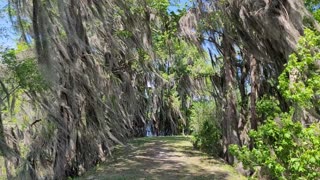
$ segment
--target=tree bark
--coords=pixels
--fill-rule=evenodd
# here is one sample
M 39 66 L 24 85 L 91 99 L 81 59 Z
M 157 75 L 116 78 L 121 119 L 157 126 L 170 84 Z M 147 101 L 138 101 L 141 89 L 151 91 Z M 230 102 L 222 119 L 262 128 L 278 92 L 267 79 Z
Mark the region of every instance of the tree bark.
M 258 85 L 257 80 L 258 76 L 257 67 L 257 62 L 256 58 L 252 55 L 250 57 L 250 80 L 251 84 L 250 103 L 250 117 L 251 129 L 253 130 L 257 130 L 258 124 L 257 120 L 256 103 L 258 92 Z M 254 144 L 253 140 L 250 140 L 250 148 L 253 148 Z
M 229 150 L 229 146 L 233 144 L 239 144 L 238 130 L 237 126 L 238 126 L 237 120 L 238 121 L 237 115 L 236 104 L 236 96 L 235 91 L 236 83 L 235 70 L 232 64 L 232 60 L 234 56 L 234 50 L 232 46 L 231 40 L 224 34 L 222 45 L 224 52 L 224 60 L 225 86 L 224 91 L 225 89 L 224 95 L 225 93 L 224 105 L 225 109 L 224 110 L 224 119 L 222 123 L 223 131 L 223 144 L 224 154 L 225 160 L 232 165 L 234 161 L 234 157 L 230 154 Z
M 10 160 L 8 156 L 8 148 L 7 150 L 8 145 L 6 140 L 4 132 L 4 128 L 2 116 L 2 111 L 1 113 L 2 108 L 1 103 L 3 102 L 0 102 L 0 149 L 1 153 L 4 158 L 6 172 L 7 178 L 9 180 L 13 178 L 12 174 L 10 170 Z
M 69 134 L 68 123 L 72 123 L 70 117 L 71 117 L 69 113 L 71 113 L 63 106 L 61 106 L 60 112 L 62 116 L 61 126 L 63 127 L 58 128 L 57 137 L 57 147 L 55 159 L 54 168 L 54 178 L 55 180 L 66 179 L 67 161 L 67 151 L 69 142 Z M 62 95 L 62 97 L 65 101 L 64 102 L 68 103 L 66 95 Z M 66 106 L 69 107 L 71 106 Z
M 251 111 L 250 109 L 251 117 L 251 129 L 256 130 L 257 130 L 257 125 L 258 127 L 257 120 L 256 103 L 258 92 L 258 85 L 257 81 L 258 75 L 257 67 L 258 67 L 256 58 L 252 55 L 250 57 L 250 72 L 251 90 L 250 99 L 250 103 Z

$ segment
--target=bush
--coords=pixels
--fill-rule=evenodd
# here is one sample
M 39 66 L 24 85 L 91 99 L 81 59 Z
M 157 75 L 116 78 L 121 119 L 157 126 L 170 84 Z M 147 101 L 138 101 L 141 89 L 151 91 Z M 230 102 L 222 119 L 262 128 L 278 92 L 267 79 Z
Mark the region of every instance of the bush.
M 217 156 L 220 154 L 221 150 L 221 145 L 220 141 L 221 137 L 221 133 L 218 127 L 218 126 L 211 122 L 207 121 L 203 122 L 203 123 L 199 133 L 194 133 L 194 146 L 207 153 L 211 155 Z
M 280 103 L 279 102 L 275 97 L 271 96 L 266 96 L 266 95 L 262 97 L 261 100 L 258 101 L 256 106 L 257 112 L 257 113 L 261 119 L 268 119 L 266 118 L 271 117 L 273 118 L 277 116 L 277 115 L 281 113 L 281 110 L 279 106 Z
M 214 103 L 212 102 L 205 101 L 201 101 L 194 103 L 191 112 L 191 126 L 193 138 L 193 146 L 211 155 L 218 156 L 221 151 L 221 132 L 219 126 L 217 122 L 214 118 Z
M 259 127 L 257 131 L 251 131 L 250 136 L 255 142 L 254 148 L 250 150 L 246 147 L 240 148 L 236 145 L 231 146 L 230 150 L 238 159 L 244 163 L 245 167 L 252 169 L 256 169 L 257 167 L 261 167 L 263 173 L 273 179 L 316 179 L 320 178 L 320 129 L 318 123 L 306 128 L 299 122 L 293 122 L 292 120 L 293 110 L 289 113 L 285 113 L 281 115 L 281 120 L 277 123 L 270 119 L 263 125 Z

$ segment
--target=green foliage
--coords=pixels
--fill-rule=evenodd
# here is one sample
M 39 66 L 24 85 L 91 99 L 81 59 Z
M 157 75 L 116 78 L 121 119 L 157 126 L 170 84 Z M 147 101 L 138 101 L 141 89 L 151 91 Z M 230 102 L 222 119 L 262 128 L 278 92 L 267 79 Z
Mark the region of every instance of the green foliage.
M 305 0 L 305 6 L 311 11 L 315 9 L 315 7 L 319 5 L 320 3 L 320 1 L 318 0 Z
M 19 86 L 20 88 L 32 91 L 39 92 L 44 90 L 47 88 L 47 84 L 45 82 L 38 69 L 38 65 L 35 58 L 31 58 L 19 59 L 17 58 L 17 54 L 24 52 L 28 48 L 26 45 L 22 44 L 18 44 L 17 49 L 11 49 L 1 53 L 2 59 L 2 63 L 7 66 L 8 69 L 12 72 L 13 76 L 11 83 L 15 83 L 16 82 Z
M 125 38 L 129 38 L 133 36 L 133 35 L 130 31 L 124 30 L 118 30 L 117 32 L 116 30 L 116 34 L 115 32 L 116 36 Z
M 21 43 L 18 44 L 16 49 L 8 49 L 1 53 L 1 60 L 0 64 L 2 69 L 5 73 L 1 79 L 5 88 L 0 88 L 0 94 L 2 98 L 4 97 L 7 103 L 3 104 L 0 110 L 1 112 L 3 123 L 6 126 L 10 126 L 18 128 L 23 131 L 30 125 L 31 121 L 34 121 L 33 117 L 36 113 L 37 106 L 34 102 L 30 101 L 30 99 L 25 93 L 26 91 L 31 92 L 37 93 L 46 90 L 47 86 L 44 80 L 40 74 L 35 58 L 31 58 L 32 54 L 26 54 L 26 50 L 30 48 L 25 44 Z M 24 151 L 22 144 L 20 144 L 20 152 L 22 156 Z
M 320 44 L 320 38 L 319 34 L 306 28 L 305 32 L 305 36 L 300 39 L 298 46 L 297 53 L 290 55 L 288 64 L 287 64 L 285 69 L 279 78 L 279 87 L 285 97 L 295 103 L 297 103 L 301 106 L 307 107 L 312 105 L 311 102 L 316 96 L 320 94 L 320 74 L 319 67 L 317 67 L 317 63 L 319 63 L 320 55 L 318 48 Z M 319 102 L 315 103 L 318 107 Z
M 168 7 L 170 4 L 169 0 L 158 0 L 156 1 L 152 0 L 148 0 L 147 3 L 149 6 L 157 10 L 158 12 L 163 13 L 167 12 Z
M 313 12 L 314 19 L 315 18 L 319 23 L 320 21 L 320 10 L 319 9 Z
M 259 115 L 264 118 L 268 118 L 267 122 L 259 127 L 257 131 L 252 131 L 249 133 L 250 137 L 254 142 L 254 146 L 251 150 L 247 147 L 240 148 L 234 144 L 230 150 L 239 160 L 243 162 L 246 167 L 253 169 L 257 167 L 261 167 L 262 171 L 266 175 L 273 179 L 316 179 L 320 178 L 320 124 L 317 123 L 305 128 L 300 122 L 292 122 L 296 109 L 292 108 L 289 113 L 281 112 L 279 108 L 279 102 L 271 97 L 263 97 L 257 104 L 257 110 Z M 293 104 L 300 108 L 318 108 L 319 106 L 320 81 L 319 66 L 317 65 L 320 55 L 318 48 L 320 44 L 320 38 L 319 34 L 308 29 L 305 29 L 305 36 L 300 39 L 296 53 L 291 55 L 285 69 L 279 78 L 279 88 L 285 98 Z
M 213 102 L 205 101 L 199 101 L 194 103 L 191 112 L 191 127 L 193 138 L 193 143 L 196 148 L 198 148 L 203 151 L 216 156 L 220 153 L 221 149 L 220 138 L 221 140 L 221 131 L 218 124 L 217 120 L 214 119 L 214 110 L 215 106 Z
M 316 30 L 314 26 L 315 26 L 314 19 L 319 22 L 320 22 L 320 8 L 319 10 L 320 5 L 320 1 L 318 0 L 305 0 L 305 4 L 306 8 L 310 11 L 313 16 L 314 17 L 305 16 L 303 19 L 303 23 L 305 26 L 306 27 L 311 29 Z
M 251 151 L 246 147 L 240 148 L 236 145 L 233 145 L 230 150 L 239 160 L 243 162 L 245 166 L 254 169 L 257 167 L 262 167 L 265 173 L 275 179 L 313 179 L 320 178 L 320 130 L 319 125 L 313 125 L 305 129 L 302 124 L 298 122 L 293 122 L 292 120 L 293 111 L 282 114 L 280 122 L 278 123 L 271 119 L 268 120 L 267 123 L 259 127 L 257 131 L 250 131 L 250 138 L 254 139 L 255 145 Z
M 152 61 L 156 66 L 158 73 L 164 81 L 157 86 L 164 86 L 161 90 L 163 105 L 166 104 L 166 106 L 173 110 L 171 115 L 177 122 L 178 129 L 188 133 L 190 128 L 189 107 L 190 97 L 194 90 L 190 85 L 196 78 L 208 77 L 212 72 L 212 68 L 210 62 L 206 60 L 204 56 L 200 53 L 198 48 L 179 37 L 179 19 L 186 13 L 186 9 L 179 10 L 175 12 L 168 12 L 169 1 L 165 0 L 160 1 L 147 1 L 148 6 L 157 11 L 153 11 L 156 15 L 155 20 L 151 24 L 153 48 L 155 53 L 155 57 Z M 149 59 L 154 57 L 145 57 Z
M 281 113 L 281 109 L 279 107 L 279 102 L 275 97 L 271 97 L 265 96 L 260 100 L 258 101 L 256 106 L 257 112 L 257 113 L 262 119 L 266 119 L 268 117 L 275 117 L 279 114 Z

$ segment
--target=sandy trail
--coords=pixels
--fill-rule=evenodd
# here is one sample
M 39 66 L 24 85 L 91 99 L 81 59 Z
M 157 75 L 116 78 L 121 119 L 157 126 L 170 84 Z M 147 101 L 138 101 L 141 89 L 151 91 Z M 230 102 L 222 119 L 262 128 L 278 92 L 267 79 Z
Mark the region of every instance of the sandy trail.
M 205 179 L 212 180 L 216 179 L 219 180 L 228 179 L 232 180 L 245 179 L 237 173 L 231 166 L 227 165 L 221 161 L 207 156 L 207 155 L 194 149 L 188 137 L 177 137 L 173 136 L 171 137 L 165 137 L 143 138 L 132 140 L 128 147 L 119 147 L 115 152 L 113 158 L 89 172 L 79 179 L 85 179 L 89 180 L 98 179 L 132 180 L 139 179 L 153 179 L 174 180 L 185 179 L 183 180 Z

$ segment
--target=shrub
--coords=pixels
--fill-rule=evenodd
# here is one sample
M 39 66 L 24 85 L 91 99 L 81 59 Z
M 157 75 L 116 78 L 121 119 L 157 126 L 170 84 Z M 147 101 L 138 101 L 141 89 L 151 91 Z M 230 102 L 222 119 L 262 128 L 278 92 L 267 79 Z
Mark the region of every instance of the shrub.
M 281 114 L 281 120 L 277 123 L 270 119 L 263 125 L 259 127 L 257 131 L 251 131 L 250 136 L 255 142 L 254 148 L 250 150 L 246 147 L 240 148 L 236 145 L 231 146 L 230 150 L 239 160 L 243 162 L 245 166 L 251 169 L 255 169 L 257 167 L 261 167 L 265 175 L 269 175 L 273 179 L 315 179 L 320 178 L 320 129 L 318 123 L 306 128 L 299 122 L 293 122 L 292 119 L 293 110 L 289 113 Z
M 221 141 L 220 143 L 221 135 L 221 131 L 219 127 L 218 123 L 214 117 L 214 103 L 212 102 L 204 101 L 201 101 L 194 103 L 191 112 L 191 128 L 193 132 L 192 134 L 193 136 L 193 141 L 194 147 L 198 148 L 203 151 L 209 154 L 216 156 L 221 152 Z
M 204 121 L 201 128 L 199 133 L 195 134 L 197 133 L 194 134 L 195 141 L 194 145 L 200 149 L 201 150 L 211 155 L 218 156 L 221 151 L 221 145 L 220 141 L 221 137 L 221 133 L 217 125 L 216 124 L 209 121 Z

